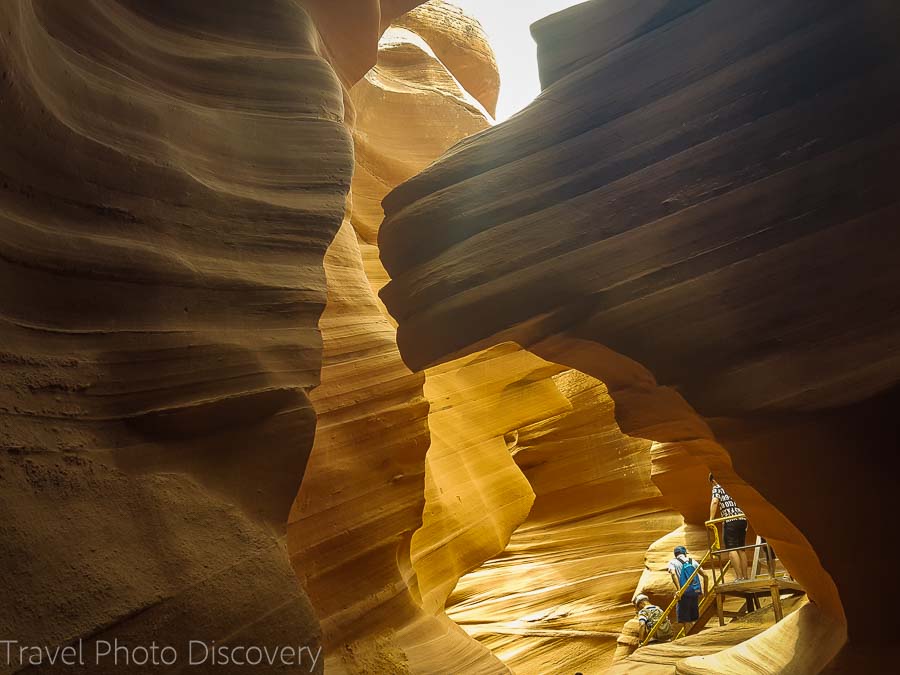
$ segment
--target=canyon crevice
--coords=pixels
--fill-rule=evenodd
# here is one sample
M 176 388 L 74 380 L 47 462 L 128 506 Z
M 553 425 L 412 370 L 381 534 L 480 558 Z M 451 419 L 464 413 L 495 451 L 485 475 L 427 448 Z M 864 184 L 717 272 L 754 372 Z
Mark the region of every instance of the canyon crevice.
M 292 670 L 323 673 L 758 673 L 871 672 L 890 662 L 891 625 L 872 620 L 873 602 L 893 608 L 898 592 L 869 571 L 890 569 L 895 548 L 884 525 L 892 508 L 900 322 L 896 166 L 900 104 L 900 9 L 885 1 L 589 0 L 534 24 L 542 94 L 518 115 L 494 124 L 501 76 L 485 31 L 472 17 L 445 0 L 279 0 L 263 3 L 209 3 L 202 0 L 10 0 L 0 4 L 0 419 L 0 638 L 49 647 L 106 641 L 141 644 L 308 645 L 322 657 Z M 634 595 L 642 591 L 664 607 L 673 595 L 665 565 L 674 543 L 705 551 L 711 470 L 734 496 L 807 596 L 788 600 L 782 622 L 765 608 L 673 642 L 635 649 Z M 37 665 L 5 663 L 0 672 L 56 672 Z M 63 672 L 111 672 L 83 665 Z
M 608 387 L 622 432 L 654 441 L 653 480 L 688 522 L 702 523 L 708 503 L 707 472 L 713 470 L 805 589 L 822 620 L 839 626 L 848 619 L 852 642 L 879 647 L 888 636 L 868 621 L 869 580 L 849 563 L 847 538 L 833 531 L 837 522 L 873 545 L 878 567 L 889 566 L 894 546 L 880 535 L 880 517 L 891 509 L 885 459 L 897 442 L 896 422 L 887 410 L 896 397 L 897 233 L 896 169 L 898 82 L 896 32 L 898 11 L 884 3 L 712 2 L 681 3 L 677 12 L 657 2 L 634 2 L 628 16 L 615 14 L 614 3 L 587 2 L 534 25 L 545 90 L 532 105 L 510 120 L 459 144 L 438 162 L 388 195 L 380 237 L 381 257 L 391 278 L 381 297 L 398 323 L 398 345 L 406 363 L 418 369 L 497 343 L 514 341 L 541 357 L 596 377 Z M 595 26 L 603 25 L 605 41 L 595 41 Z M 823 484 L 829 489 L 826 501 L 815 497 Z M 879 588 L 892 606 L 895 591 Z

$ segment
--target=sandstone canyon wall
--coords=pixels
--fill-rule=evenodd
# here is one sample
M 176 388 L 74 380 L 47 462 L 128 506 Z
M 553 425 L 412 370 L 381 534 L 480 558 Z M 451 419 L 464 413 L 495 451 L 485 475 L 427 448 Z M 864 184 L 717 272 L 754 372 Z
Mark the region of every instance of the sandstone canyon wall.
M 482 37 L 483 50 L 468 52 L 463 75 L 456 79 L 459 34 L 479 35 L 479 25 L 442 2 L 431 2 L 389 27 L 380 43 L 377 63 L 349 93 L 348 112 L 355 148 L 355 168 L 347 217 L 324 259 L 329 298 L 320 323 L 324 346 L 322 383 L 310 396 L 319 421 L 309 464 L 288 522 L 288 548 L 295 568 L 322 624 L 328 672 L 393 672 L 436 673 L 452 667 L 460 672 L 507 672 L 505 666 L 443 614 L 443 602 L 428 602 L 427 584 L 440 585 L 442 578 L 426 579 L 424 592 L 411 555 L 411 538 L 422 525 L 425 502 L 425 458 L 432 441 L 428 426 L 429 405 L 423 394 L 424 373 L 411 373 L 399 358 L 394 328 L 375 293 L 387 281 L 375 247 L 382 216 L 380 201 L 392 187 L 417 174 L 455 142 L 489 126 L 484 109 L 462 86 L 465 73 L 497 74 L 492 55 Z
M 680 515 L 670 509 L 651 480 L 650 442 L 624 436 L 615 422 L 612 402 L 601 382 L 579 372 L 556 367 L 557 373 L 546 379 L 569 404 L 566 409 L 516 430 L 513 458 L 536 495 L 527 519 L 515 530 L 506 549 L 460 581 L 448 601 L 448 614 L 519 674 L 602 672 L 610 665 L 621 627 L 634 613 L 631 601 L 643 571 L 645 550 L 654 541 L 682 523 Z M 547 370 L 554 365 L 529 354 Z M 662 603 L 669 589 L 653 594 Z
M 324 647 L 316 672 L 507 673 L 592 672 L 608 666 L 635 588 L 665 595 L 653 568 L 684 518 L 692 543 L 708 507 L 707 469 L 716 470 L 813 600 L 773 628 L 753 622 L 645 653 L 618 666 L 619 672 L 735 673 L 750 662 L 769 672 L 817 672 L 843 642 L 848 618 L 853 644 L 885 639 L 867 619 L 870 586 L 847 551 L 866 543 L 871 563 L 888 569 L 891 550 L 871 513 L 890 513 L 890 473 L 881 470 L 897 445 L 897 214 L 898 10 L 885 2 L 593 0 L 536 24 L 544 94 L 508 123 L 488 129 L 500 78 L 479 25 L 447 2 L 403 0 L 316 0 L 245 3 L 163 0 L 11 0 L 0 4 L 0 442 L 0 484 L 4 542 L 0 549 L 0 635 L 49 646 L 114 638 L 130 643 L 305 644 Z
M 512 339 L 549 361 L 575 368 L 604 382 L 615 402 L 617 423 L 626 434 L 653 440 L 653 481 L 690 523 L 702 522 L 709 499 L 705 473 L 713 469 L 808 592 L 833 654 L 846 618 L 853 644 L 883 645 L 888 627 L 872 627 L 866 605 L 872 591 L 869 577 L 854 570 L 847 543 L 858 536 L 879 568 L 888 569 L 895 545 L 885 540 L 877 514 L 891 512 L 889 461 L 898 436 L 892 406 L 896 403 L 898 312 L 896 153 L 900 80 L 899 9 L 892 3 L 701 1 L 675 4 L 651 0 L 633 3 L 587 2 L 535 26 L 545 92 L 517 117 L 460 143 L 435 164 L 388 195 L 379 239 L 382 260 L 392 279 L 380 295 L 399 325 L 398 343 L 405 362 L 419 369 Z M 768 664 L 790 670 L 790 653 Z M 878 589 L 895 606 L 896 594 L 890 586 Z
M 491 623 L 491 629 L 468 631 L 519 672 L 548 672 L 582 664 L 607 665 L 650 543 L 682 521 L 664 507 L 650 479 L 649 443 L 623 437 L 612 417 L 612 403 L 600 383 L 507 343 L 415 375 L 404 368 L 396 349 L 393 330 L 374 294 L 387 280 L 375 246 L 383 215 L 380 203 L 390 188 L 417 174 L 455 142 L 487 127 L 484 113 L 497 95 L 483 92 L 479 102 L 462 86 L 467 75 L 473 83 L 496 82 L 496 67 L 483 40 L 473 40 L 478 49 L 459 52 L 462 36 L 478 35 L 476 24 L 445 3 L 431 2 L 397 20 L 381 39 L 377 65 L 349 92 L 356 164 L 347 218 L 327 254 L 328 303 L 320 323 L 324 344 L 323 383 L 310 394 L 319 420 L 311 458 L 290 519 L 288 537 L 292 559 L 322 623 L 329 672 L 507 672 L 506 667 L 448 620 L 443 607 L 461 576 L 503 552 L 515 530 L 525 522 L 533 549 L 511 559 L 500 578 L 486 573 L 490 560 L 456 591 L 457 598 L 478 594 L 476 602 L 450 600 L 450 615 L 468 628 L 474 621 Z M 537 613 L 545 615 L 545 622 L 529 621 L 532 637 L 521 642 L 505 631 L 505 622 Z M 562 626 L 554 613 L 564 601 L 578 608 Z M 505 659 L 510 650 L 521 652 L 520 658 Z
M 0 361 L 0 498 L 4 540 L 0 550 L 0 635 L 51 648 L 81 639 L 184 645 L 188 639 L 269 646 L 320 644 L 318 622 L 288 563 L 283 542 L 284 525 L 313 441 L 316 416 L 306 393 L 320 381 L 321 341 L 317 325 L 327 297 L 322 257 L 342 222 L 353 165 L 352 138 L 344 122 L 344 86 L 372 66 L 383 22 L 417 3 L 346 2 L 342 19 L 353 25 L 337 36 L 335 5 L 313 7 L 319 26 L 298 2 L 227 3 L 121 0 L 0 2 Z M 351 40 L 362 51 L 349 54 L 338 39 Z

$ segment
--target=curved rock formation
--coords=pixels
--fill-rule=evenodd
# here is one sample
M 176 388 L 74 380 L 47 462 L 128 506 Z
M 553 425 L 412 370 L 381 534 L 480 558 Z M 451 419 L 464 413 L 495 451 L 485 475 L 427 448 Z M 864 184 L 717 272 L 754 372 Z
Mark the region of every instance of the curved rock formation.
M 459 8 L 443 0 L 431 0 L 398 18 L 394 25 L 406 28 L 422 37 L 460 85 L 482 105 L 491 116 L 495 116 L 500 86 L 500 76 L 493 52 L 482 28 Z
M 296 571 L 303 581 L 322 625 L 328 672 L 441 672 L 450 664 L 461 672 L 507 672 L 502 664 L 443 614 L 443 603 L 424 598 L 410 552 L 413 533 L 421 527 L 425 502 L 425 455 L 429 445 L 428 404 L 422 393 L 424 374 L 409 372 L 396 349 L 395 331 L 374 292 L 387 280 L 375 245 L 382 216 L 380 201 L 392 186 L 416 174 L 458 140 L 489 125 L 478 105 L 457 82 L 423 37 L 405 28 L 391 27 L 382 38 L 376 66 L 351 90 L 349 98 L 356 163 L 348 216 L 325 258 L 329 298 L 320 323 L 324 345 L 323 383 L 310 394 L 319 421 L 310 461 L 290 517 L 287 542 Z M 441 26 L 430 31 L 429 40 L 442 36 Z
M 513 458 L 535 493 L 534 504 L 524 523 L 514 532 L 506 549 L 460 581 L 448 601 L 448 614 L 519 674 L 598 672 L 610 664 L 621 624 L 635 613 L 630 601 L 644 565 L 644 551 L 654 540 L 681 522 L 681 516 L 669 510 L 650 478 L 650 442 L 623 436 L 614 421 L 612 401 L 601 382 L 570 369 L 545 379 L 569 404 L 555 416 L 546 411 L 538 422 L 516 429 Z M 529 354 L 546 369 L 557 367 Z
M 798 598 L 785 601 L 786 618 L 775 625 L 771 610 L 764 608 L 738 619 L 724 627 L 711 627 L 698 634 L 667 643 L 649 645 L 605 671 L 610 675 L 718 675 L 722 673 L 813 673 L 823 671 L 834 653 L 831 649 L 822 649 L 823 645 L 843 642 L 846 638 L 845 625 L 832 617 L 825 615 L 813 605 Z
M 3 368 L 0 383 L 0 500 L 4 516 L 4 542 L 0 550 L 0 636 L 51 648 L 77 639 L 175 645 L 184 658 L 189 638 L 243 646 L 319 645 L 319 625 L 293 574 L 280 538 L 313 438 L 316 418 L 305 392 L 318 383 L 321 346 L 317 323 L 326 298 L 322 258 L 342 220 L 352 169 L 352 144 L 344 119 L 344 93 L 311 16 L 296 2 L 244 3 L 120 0 L 85 1 L 12 0 L 0 4 L 0 349 Z M 343 32 L 373 58 L 382 18 L 367 32 Z M 371 64 L 349 54 L 335 61 L 347 81 Z M 387 12 L 406 9 L 411 3 L 392 3 Z
M 425 0 L 299 0 L 312 16 L 323 42 L 323 49 L 344 84 L 349 87 L 359 81 L 376 64 L 380 37 L 393 20 L 420 4 Z
M 474 20 L 460 18 L 456 14 L 442 15 L 443 3 L 429 2 L 419 9 L 400 18 L 397 27 L 389 28 L 381 42 L 377 64 L 352 91 L 349 115 L 354 116 L 353 133 L 356 162 L 353 184 L 352 222 L 359 238 L 367 273 L 376 292 L 388 281 L 377 251 L 377 235 L 383 216 L 381 201 L 392 188 L 416 175 L 456 142 L 486 128 L 485 115 L 426 40 L 403 25 L 429 25 L 424 18 L 438 22 L 428 30 L 429 39 L 438 44 L 453 44 L 451 38 L 459 33 L 479 33 L 480 29 Z M 495 69 L 490 53 L 476 52 L 477 57 Z M 455 63 L 462 57 L 451 50 Z
M 460 143 L 438 162 L 387 196 L 380 240 L 382 259 L 392 278 L 381 296 L 399 324 L 398 341 L 405 362 L 418 369 L 511 339 L 549 360 L 590 374 L 607 384 L 623 432 L 655 441 L 654 482 L 692 523 L 702 521 L 708 499 L 707 468 L 716 472 L 824 614 L 841 623 L 846 609 L 853 641 L 877 643 L 884 636 L 866 619 L 867 580 L 846 556 L 850 537 L 880 542 L 876 513 L 891 512 L 887 472 L 879 471 L 899 435 L 893 413 L 900 365 L 894 347 L 898 333 L 897 198 L 895 161 L 900 90 L 897 31 L 900 8 L 876 0 L 861 3 L 722 0 L 669 5 L 647 0 L 633 17 L 610 13 L 614 3 L 588 2 L 535 29 L 542 54 L 565 51 L 544 70 L 545 92 L 516 118 Z M 589 16 L 608 27 L 609 42 L 598 41 L 584 26 Z M 879 546 L 871 553 L 879 566 L 889 567 L 890 552 Z M 863 483 L 873 502 L 860 502 L 854 490 Z M 894 591 L 886 589 L 888 604 L 896 604 Z M 824 484 L 830 499 L 817 499 Z
M 432 441 L 426 460 L 425 507 L 422 526 L 412 538 L 412 557 L 418 578 L 424 606 L 433 611 L 443 610 L 447 598 L 461 576 L 505 548 L 513 532 L 528 516 L 535 498 L 531 485 L 513 460 L 519 428 L 569 408 L 569 403 L 556 388 L 548 375 L 555 367 L 513 345 L 503 345 L 428 371 L 425 392 L 432 407 L 429 420 Z
M 891 474 L 881 469 L 897 444 L 897 199 L 893 185 L 900 97 L 896 8 L 885 2 L 704 0 L 583 3 L 536 26 L 545 92 L 533 106 L 508 123 L 450 147 L 486 127 L 496 101 L 497 69 L 478 24 L 440 0 L 399 18 L 416 0 L 281 0 L 211 5 L 203 0 L 9 0 L 0 4 L 0 467 L 4 543 L 0 548 L 0 636 L 50 648 L 75 641 L 172 644 L 186 655 L 188 640 L 268 647 L 304 644 L 312 650 L 301 670 L 337 672 L 538 672 L 606 667 L 636 587 L 663 595 L 658 547 L 696 536 L 708 504 L 707 469 L 714 468 L 814 601 L 773 627 L 757 619 L 640 653 L 614 667 L 631 672 L 741 672 L 749 662 L 774 672 L 817 672 L 846 638 L 883 645 L 889 625 L 870 622 L 867 577 L 847 551 L 885 539 L 873 514 L 891 513 Z M 383 291 L 401 333 L 375 293 L 388 281 L 380 254 L 395 279 Z M 868 547 L 871 563 L 889 569 L 890 550 Z

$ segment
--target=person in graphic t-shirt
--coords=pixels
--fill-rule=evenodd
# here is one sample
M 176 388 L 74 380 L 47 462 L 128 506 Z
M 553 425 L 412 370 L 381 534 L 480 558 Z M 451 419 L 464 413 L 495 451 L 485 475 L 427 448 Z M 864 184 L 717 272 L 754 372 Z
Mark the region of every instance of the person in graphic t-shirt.
M 726 549 L 744 546 L 746 542 L 747 521 L 744 513 L 722 487 L 717 482 L 711 472 L 708 479 L 712 485 L 712 498 L 710 506 L 710 520 L 716 518 L 716 512 L 720 510 L 722 518 L 726 518 L 723 528 L 723 544 Z M 748 578 L 748 566 L 746 550 L 728 552 L 737 580 L 743 580 Z

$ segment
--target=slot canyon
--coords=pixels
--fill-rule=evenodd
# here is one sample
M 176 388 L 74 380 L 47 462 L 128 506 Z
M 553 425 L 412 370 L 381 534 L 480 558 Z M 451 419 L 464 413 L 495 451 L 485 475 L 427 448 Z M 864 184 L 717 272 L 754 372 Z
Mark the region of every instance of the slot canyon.
M 892 615 L 900 598 L 890 576 L 898 547 L 884 527 L 893 518 L 900 395 L 900 4 L 889 0 L 586 0 L 532 23 L 541 93 L 508 120 L 497 115 L 504 78 L 487 25 L 450 0 L 2 0 L 0 15 L 0 673 L 254 672 L 570 675 L 890 673 L 900 658 Z M 710 473 L 740 506 L 771 569 L 763 599 L 724 594 L 742 583 L 731 568 L 697 630 L 644 645 L 634 602 L 642 595 L 664 610 L 677 598 L 667 567 L 678 544 L 700 559 L 711 546 Z

